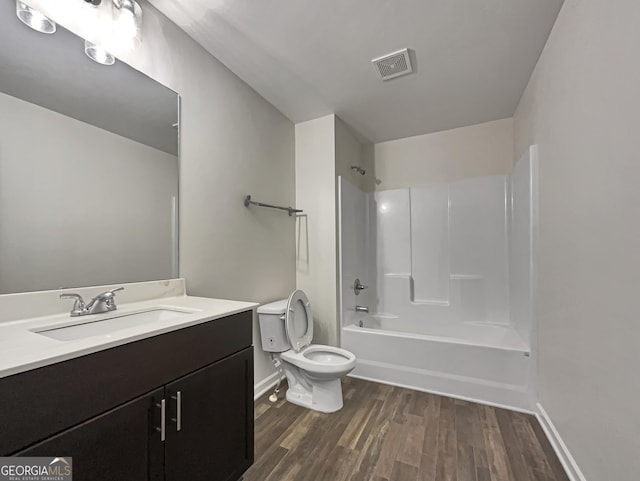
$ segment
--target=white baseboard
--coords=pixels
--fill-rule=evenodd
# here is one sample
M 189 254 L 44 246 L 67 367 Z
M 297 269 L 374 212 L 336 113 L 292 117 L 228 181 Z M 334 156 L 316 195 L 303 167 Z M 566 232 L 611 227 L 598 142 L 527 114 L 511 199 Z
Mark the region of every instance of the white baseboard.
M 276 386 L 279 378 L 279 372 L 274 372 L 274 373 L 262 380 L 254 384 L 254 400 L 256 400 L 272 388 Z
M 575 460 L 546 412 L 540 403 L 536 404 L 536 416 L 542 427 L 549 441 L 557 455 L 568 476 L 571 481 L 587 481 L 578 466 Z
M 534 413 L 534 405 L 525 386 L 515 385 L 504 382 L 494 382 L 475 378 L 471 376 L 448 373 L 365 359 L 360 357 L 356 367 L 348 376 L 386 384 L 457 398 L 527 413 Z M 353 353 L 353 349 L 348 349 Z
M 346 376 L 354 378 L 377 383 L 389 385 L 416 391 L 424 392 L 441 396 L 475 403 L 527 414 L 535 414 L 535 412 L 529 409 L 511 405 L 507 405 L 480 399 L 468 396 L 453 394 L 449 392 L 433 390 L 420 387 L 409 384 L 404 384 L 392 381 L 350 373 Z

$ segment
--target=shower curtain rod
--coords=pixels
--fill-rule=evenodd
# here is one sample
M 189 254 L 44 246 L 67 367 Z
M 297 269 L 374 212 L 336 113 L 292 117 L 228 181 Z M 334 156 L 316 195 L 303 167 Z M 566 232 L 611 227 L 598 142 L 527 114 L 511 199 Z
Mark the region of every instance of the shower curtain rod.
M 296 209 L 292 207 L 283 207 L 259 202 L 251 200 L 251 195 L 247 195 L 244 200 L 245 207 L 249 207 L 251 205 L 276 209 L 287 211 L 289 216 L 291 216 L 295 213 L 300 213 L 304 211 L 300 209 Z

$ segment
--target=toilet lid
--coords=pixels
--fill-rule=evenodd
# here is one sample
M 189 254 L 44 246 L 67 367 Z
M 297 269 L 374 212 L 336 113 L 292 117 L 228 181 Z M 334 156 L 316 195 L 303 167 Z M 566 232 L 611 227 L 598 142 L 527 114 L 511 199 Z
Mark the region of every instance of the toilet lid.
M 313 320 L 310 303 L 306 294 L 300 290 L 296 290 L 289 297 L 285 314 L 285 329 L 291 345 L 294 351 L 298 352 L 303 348 L 311 344 L 313 333 Z

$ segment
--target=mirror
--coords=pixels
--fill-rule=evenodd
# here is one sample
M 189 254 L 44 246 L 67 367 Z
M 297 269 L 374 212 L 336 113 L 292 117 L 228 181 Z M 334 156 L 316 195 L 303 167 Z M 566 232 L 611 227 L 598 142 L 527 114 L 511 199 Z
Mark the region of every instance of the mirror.
M 15 0 L 0 0 L 0 294 L 173 278 L 178 276 L 178 147 L 179 99 L 177 94 L 120 61 L 111 66 L 102 66 L 85 56 L 83 40 L 58 25 L 56 33 L 49 35 L 30 29 L 17 18 Z

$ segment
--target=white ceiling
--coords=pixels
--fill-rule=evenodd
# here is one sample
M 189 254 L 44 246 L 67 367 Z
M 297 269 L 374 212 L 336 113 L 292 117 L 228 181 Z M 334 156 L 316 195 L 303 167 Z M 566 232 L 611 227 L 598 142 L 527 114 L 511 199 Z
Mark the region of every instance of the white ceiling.
M 194 0 L 149 0 L 154 5 L 295 123 L 335 112 L 358 133 L 370 141 L 377 142 L 448 129 L 512 116 L 564 0 Z M 377 78 L 369 60 L 406 47 L 413 50 L 417 73 L 385 82 Z

